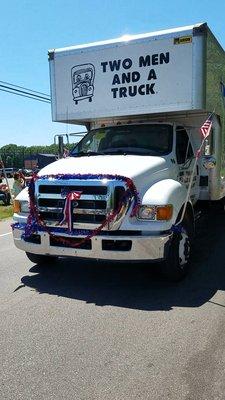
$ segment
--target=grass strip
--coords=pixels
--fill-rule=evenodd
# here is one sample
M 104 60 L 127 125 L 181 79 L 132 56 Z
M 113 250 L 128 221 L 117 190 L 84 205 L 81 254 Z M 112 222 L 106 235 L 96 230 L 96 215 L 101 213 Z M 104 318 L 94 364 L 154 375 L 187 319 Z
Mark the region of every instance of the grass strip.
M 13 213 L 13 209 L 12 205 L 6 206 L 0 204 L 0 221 L 2 221 L 4 219 L 12 217 Z

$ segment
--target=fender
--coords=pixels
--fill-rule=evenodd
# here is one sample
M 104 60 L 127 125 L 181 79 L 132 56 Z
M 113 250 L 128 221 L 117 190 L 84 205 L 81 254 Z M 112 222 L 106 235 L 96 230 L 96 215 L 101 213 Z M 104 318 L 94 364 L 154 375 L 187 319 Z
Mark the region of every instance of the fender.
M 22 201 L 29 201 L 28 187 L 26 187 L 17 195 L 16 199 Z
M 179 182 L 175 180 L 171 179 L 164 179 L 152 185 L 146 192 L 143 197 L 142 204 L 145 205 L 160 205 L 173 204 L 173 218 L 169 221 L 171 225 L 175 223 L 178 215 L 186 199 L 187 191 L 186 187 Z

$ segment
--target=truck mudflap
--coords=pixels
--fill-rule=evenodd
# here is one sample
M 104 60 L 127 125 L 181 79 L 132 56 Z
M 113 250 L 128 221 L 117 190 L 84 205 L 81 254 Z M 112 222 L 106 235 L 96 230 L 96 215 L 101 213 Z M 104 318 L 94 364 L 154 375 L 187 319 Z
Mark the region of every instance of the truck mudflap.
M 43 255 L 49 255 L 63 257 L 74 257 L 96 259 L 104 260 L 121 261 L 129 260 L 130 261 L 146 260 L 153 261 L 161 260 L 165 259 L 167 251 L 166 250 L 172 237 L 172 233 L 168 233 L 156 235 L 140 235 L 136 236 L 130 235 L 127 231 L 127 236 L 123 235 L 113 236 L 105 235 L 103 234 L 84 241 L 82 236 L 72 237 L 67 235 L 50 237 L 47 232 L 38 232 L 27 238 L 22 237 L 23 231 L 15 228 L 13 232 L 14 241 L 17 248 L 26 252 Z M 73 247 L 73 238 L 74 240 L 74 244 L 80 241 L 81 242 L 79 247 Z M 63 240 L 63 239 L 70 238 L 70 244 L 65 240 L 65 244 Z M 60 237 L 62 240 L 56 240 Z

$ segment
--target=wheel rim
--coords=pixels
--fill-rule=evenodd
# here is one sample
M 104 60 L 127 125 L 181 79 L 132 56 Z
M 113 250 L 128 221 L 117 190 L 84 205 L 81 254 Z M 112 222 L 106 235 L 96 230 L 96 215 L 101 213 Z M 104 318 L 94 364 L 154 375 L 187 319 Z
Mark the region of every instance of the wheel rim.
M 183 229 L 180 235 L 179 248 L 179 263 L 181 268 L 182 268 L 186 265 L 189 260 L 190 256 L 190 241 L 187 232 L 184 230 Z

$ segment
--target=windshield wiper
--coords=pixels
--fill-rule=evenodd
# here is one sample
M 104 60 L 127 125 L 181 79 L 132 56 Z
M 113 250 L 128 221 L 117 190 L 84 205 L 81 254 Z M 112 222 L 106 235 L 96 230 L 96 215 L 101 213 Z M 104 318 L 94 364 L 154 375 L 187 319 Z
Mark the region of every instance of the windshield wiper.
M 109 150 L 104 150 L 104 153 L 107 154 L 113 155 L 117 154 L 121 154 L 126 155 L 126 154 L 141 155 L 145 155 L 149 156 L 150 155 L 155 155 L 153 156 L 159 155 L 158 153 L 151 151 L 150 153 L 149 150 L 133 149 L 132 150 L 126 149 L 111 149 Z
M 88 156 L 103 155 L 105 154 L 102 152 L 96 152 L 92 151 L 88 152 L 81 151 L 77 153 L 73 153 L 72 156 L 77 157 Z
M 142 155 L 151 156 L 149 155 L 156 156 L 162 156 L 158 152 L 146 150 L 145 149 L 141 150 L 135 149 L 110 149 L 109 150 L 105 149 L 104 151 L 92 151 L 88 152 L 80 151 L 81 152 L 71 154 L 71 156 L 77 157 L 81 157 L 85 156 L 87 157 L 91 156 L 106 155 L 125 155 L 129 154 L 138 155 Z
M 129 150 L 117 149 L 111 149 L 107 150 L 104 150 L 104 154 L 111 154 L 109 155 L 114 154 L 125 154 L 129 152 Z

